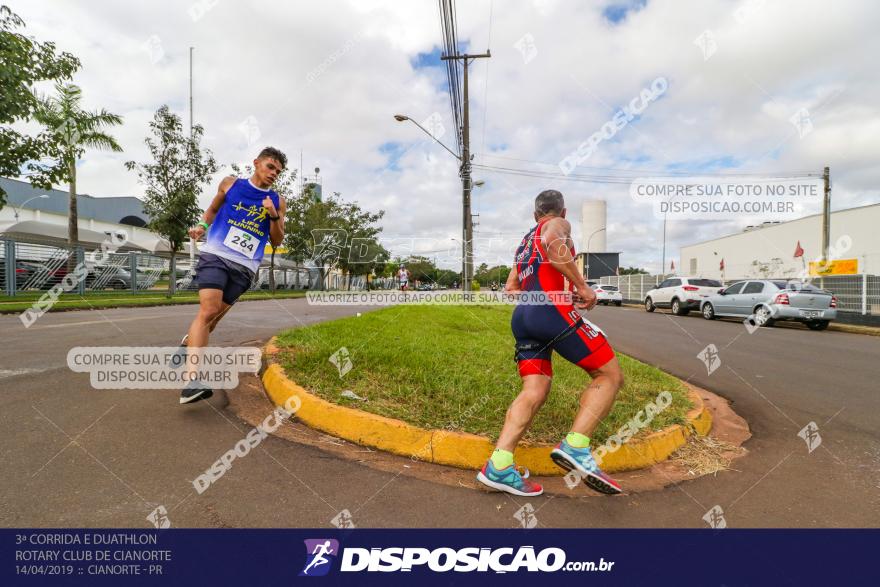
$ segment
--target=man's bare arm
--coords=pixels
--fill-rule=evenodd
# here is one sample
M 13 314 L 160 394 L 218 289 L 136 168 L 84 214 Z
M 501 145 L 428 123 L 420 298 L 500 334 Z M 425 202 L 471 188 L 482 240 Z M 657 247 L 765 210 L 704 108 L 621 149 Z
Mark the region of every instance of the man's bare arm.
M 230 176 L 223 179 L 218 187 L 218 191 L 205 211 L 203 215 L 203 221 L 208 224 L 211 225 L 219 212 L 225 201 L 226 193 L 235 181 L 234 177 Z M 197 226 L 190 229 L 189 233 L 191 237 L 197 240 L 205 234 L 205 229 L 201 226 Z
M 580 299 L 576 306 L 583 309 L 591 309 L 596 303 L 597 299 L 595 293 L 586 283 L 583 276 L 578 269 L 570 249 L 570 233 L 571 227 L 569 222 L 563 218 L 554 218 L 546 223 L 541 236 L 551 264 L 566 277 Z
M 519 291 L 521 289 L 516 269 L 518 268 L 515 262 L 508 276 L 505 286 L 504 290 L 511 292 Z
M 230 176 L 222 179 L 218 191 L 211 203 L 205 211 L 203 218 L 206 223 L 211 225 L 219 212 L 225 201 L 226 193 L 236 180 L 236 178 Z
M 554 218 L 545 225 L 542 234 L 542 239 L 552 265 L 566 277 L 573 286 L 577 287 L 581 285 L 586 286 L 586 282 L 578 269 L 570 249 L 570 234 L 571 226 L 569 222 L 563 218 Z
M 284 225 L 286 210 L 286 200 L 281 196 L 279 204 L 279 209 L 277 210 L 278 220 L 274 221 L 270 220 L 270 240 L 273 247 L 278 247 L 283 242 L 284 232 Z

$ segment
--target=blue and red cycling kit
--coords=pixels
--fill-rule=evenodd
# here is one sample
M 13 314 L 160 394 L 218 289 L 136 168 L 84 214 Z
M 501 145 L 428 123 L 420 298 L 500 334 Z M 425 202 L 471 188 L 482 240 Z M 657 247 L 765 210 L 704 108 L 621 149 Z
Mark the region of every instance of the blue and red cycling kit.
M 549 218 L 540 222 L 526 234 L 516 251 L 514 266 L 522 292 L 530 292 L 523 296 L 524 302 L 517 305 L 513 313 L 511 325 L 516 342 L 515 358 L 521 376 L 540 374 L 552 377 L 551 355 L 554 350 L 564 358 L 587 371 L 592 371 L 606 364 L 615 356 L 613 349 L 600 329 L 580 315 L 571 302 L 560 298 L 565 291 L 565 279 L 562 273 L 552 266 L 542 239 L 542 230 Z M 545 295 L 554 303 L 536 301 Z

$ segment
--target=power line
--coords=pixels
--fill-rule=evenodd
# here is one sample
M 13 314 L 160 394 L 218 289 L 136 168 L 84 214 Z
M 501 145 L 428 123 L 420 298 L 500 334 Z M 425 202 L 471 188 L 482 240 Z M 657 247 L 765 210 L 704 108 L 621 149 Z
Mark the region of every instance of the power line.
M 589 183 L 628 184 L 640 177 L 660 177 L 681 178 L 681 174 L 668 175 L 663 172 L 640 170 L 624 170 L 637 173 L 638 175 L 630 177 L 623 175 L 579 174 L 572 174 L 566 175 L 560 172 L 553 172 L 475 164 L 472 167 L 489 172 L 502 173 L 536 178 Z M 820 177 L 822 174 L 810 173 L 791 173 L 739 174 L 687 173 L 685 177 L 694 175 L 698 177 L 715 178 L 738 177 L 751 177 L 756 175 L 769 179 L 797 179 L 815 177 Z M 619 171 L 619 170 L 606 170 L 604 171 Z
M 455 129 L 459 152 L 462 150 L 462 137 L 461 133 L 462 119 L 461 82 L 459 71 L 460 65 L 457 60 L 446 61 L 447 69 L 448 92 L 450 99 L 450 105 Z M 447 56 L 453 56 L 458 55 L 457 22 L 454 0 L 439 0 L 438 4 L 440 16 L 443 54 Z
M 487 59 L 486 63 L 484 87 L 484 107 L 482 127 L 481 138 L 481 162 L 483 156 L 482 154 L 485 150 L 485 136 L 488 105 L 488 100 L 489 66 L 489 62 Z M 490 0 L 489 28 L 487 40 L 487 51 L 491 49 L 491 39 L 493 20 L 493 14 L 494 0 Z
M 594 167 L 579 165 L 579 168 L 609 173 L 630 174 L 640 176 L 650 175 L 657 176 L 720 176 L 746 176 L 781 177 L 804 177 L 821 176 L 821 174 L 809 171 L 761 172 L 730 172 L 726 173 L 720 172 L 707 172 L 680 170 L 600 167 Z M 481 158 L 486 157 L 521 162 L 558 169 L 560 164 L 555 163 L 503 156 L 489 153 L 482 153 Z M 533 170 L 544 173 L 550 173 L 539 170 Z M 534 171 L 526 169 L 522 171 Z
M 481 136 L 481 152 L 485 152 L 485 143 L 486 125 L 488 114 L 488 94 L 489 72 L 489 61 L 486 60 L 484 87 L 483 116 Z M 487 52 L 491 51 L 491 39 L 493 20 L 493 16 L 494 0 L 490 0 L 489 28 L 487 38 Z M 479 215 L 480 206 L 473 206 L 477 211 L 477 215 Z M 474 197 L 474 202 L 478 201 Z
M 595 167 L 580 165 L 578 167 L 583 169 L 619 173 L 629 173 L 640 176 L 649 175 L 667 175 L 674 176 L 678 175 L 691 176 L 695 175 L 708 176 L 722 175 L 727 176 L 757 176 L 776 177 L 780 174 L 769 175 L 776 172 L 741 172 L 719 173 L 670 170 L 627 168 Z M 479 156 L 529 163 L 536 165 L 548 166 L 555 169 L 559 167 L 558 163 L 555 163 L 503 156 L 489 153 L 484 153 Z M 788 171 L 781 174 L 783 176 L 791 176 L 795 177 L 808 176 L 822 176 L 814 172 L 806 171 Z

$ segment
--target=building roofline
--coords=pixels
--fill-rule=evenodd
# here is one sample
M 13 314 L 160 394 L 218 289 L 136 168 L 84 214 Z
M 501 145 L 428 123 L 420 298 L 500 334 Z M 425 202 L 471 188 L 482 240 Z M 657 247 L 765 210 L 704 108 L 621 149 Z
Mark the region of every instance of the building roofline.
M 141 199 L 136 196 L 125 195 L 113 196 L 95 196 L 84 193 L 78 193 L 77 198 L 87 198 L 95 200 L 106 199 L 133 199 L 143 203 Z M 18 183 L 40 192 L 41 189 L 33 186 L 30 182 L 16 178 L 12 178 L 5 176 L 0 176 L 0 179 L 5 181 Z M 53 187 L 48 190 L 58 192 L 65 195 L 68 195 L 67 190 L 57 189 Z
M 735 237 L 743 234 L 747 234 L 766 229 L 772 228 L 799 221 L 815 217 L 822 216 L 822 213 L 816 213 L 799 218 L 776 223 L 767 226 L 759 225 L 750 231 L 742 230 L 739 232 L 730 234 L 680 246 L 681 249 L 717 241 L 722 239 Z M 840 210 L 832 211 L 830 215 L 858 210 L 871 207 L 880 207 L 880 203 L 873 203 Z

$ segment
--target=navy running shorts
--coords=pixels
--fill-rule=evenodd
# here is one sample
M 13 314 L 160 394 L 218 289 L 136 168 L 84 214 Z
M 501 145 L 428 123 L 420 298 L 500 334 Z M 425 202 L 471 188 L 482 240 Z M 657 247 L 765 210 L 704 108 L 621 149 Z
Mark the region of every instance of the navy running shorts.
M 577 365 L 588 372 L 598 369 L 614 358 L 615 354 L 604 334 L 598 327 L 582 317 L 573 306 L 535 305 L 519 305 L 514 310 L 511 325 L 516 342 L 515 358 L 521 376 L 539 374 L 552 377 L 551 353 L 555 351 L 568 361 Z
M 218 289 L 223 292 L 222 301 L 232 306 L 238 298 L 251 287 L 254 275 L 249 269 L 234 262 L 210 253 L 202 253 L 196 266 L 194 276 L 199 289 Z

